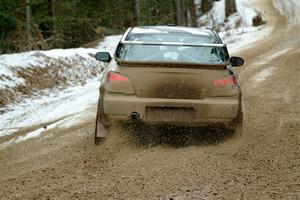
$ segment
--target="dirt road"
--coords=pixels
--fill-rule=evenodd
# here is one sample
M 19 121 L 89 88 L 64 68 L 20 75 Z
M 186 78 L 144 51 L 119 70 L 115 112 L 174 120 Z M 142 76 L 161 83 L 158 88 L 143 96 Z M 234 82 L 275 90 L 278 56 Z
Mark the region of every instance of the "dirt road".
M 241 52 L 247 63 L 240 75 L 244 97 L 245 122 L 243 136 L 239 138 L 224 135 L 212 136 L 211 131 L 203 129 L 199 130 L 150 130 L 156 137 L 150 138 L 151 142 L 144 142 L 142 136 L 136 135 L 131 135 L 116 130 L 103 146 L 93 146 L 93 137 L 95 110 L 91 109 L 85 123 L 63 131 L 58 129 L 51 131 L 44 136 L 13 145 L 0 151 L 0 199 L 179 199 L 300 199 L 300 52 L 300 25 L 288 23 L 288 19 L 280 15 L 273 8 L 270 0 L 258 1 L 268 17 L 270 24 L 275 28 L 268 38 Z

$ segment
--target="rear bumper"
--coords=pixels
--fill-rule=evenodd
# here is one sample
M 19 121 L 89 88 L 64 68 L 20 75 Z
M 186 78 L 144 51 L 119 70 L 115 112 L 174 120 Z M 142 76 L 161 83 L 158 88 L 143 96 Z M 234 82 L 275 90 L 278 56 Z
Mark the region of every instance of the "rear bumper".
M 109 120 L 116 121 L 129 121 L 129 116 L 134 112 L 138 113 L 142 122 L 153 124 L 164 124 L 181 125 L 202 126 L 218 124 L 228 126 L 238 117 L 239 101 L 239 97 L 229 98 L 206 98 L 202 100 L 180 99 L 168 99 L 146 98 L 140 98 L 134 95 L 127 95 L 106 93 L 104 94 L 103 103 L 104 113 L 108 116 Z M 187 108 L 188 112 L 182 111 L 185 113 L 175 113 L 176 117 L 161 111 L 149 114 L 149 108 L 167 108 L 165 107 L 174 109 L 179 108 Z

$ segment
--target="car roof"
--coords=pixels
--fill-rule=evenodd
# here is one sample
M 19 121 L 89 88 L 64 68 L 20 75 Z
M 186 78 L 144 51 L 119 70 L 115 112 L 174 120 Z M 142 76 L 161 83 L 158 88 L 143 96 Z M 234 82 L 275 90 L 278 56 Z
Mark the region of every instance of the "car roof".
M 169 33 L 188 34 L 198 35 L 207 36 L 216 37 L 216 36 L 213 30 L 204 28 L 185 27 L 177 26 L 140 26 L 138 27 L 133 27 L 130 32 L 130 33 L 137 34 L 145 34 L 164 33 Z

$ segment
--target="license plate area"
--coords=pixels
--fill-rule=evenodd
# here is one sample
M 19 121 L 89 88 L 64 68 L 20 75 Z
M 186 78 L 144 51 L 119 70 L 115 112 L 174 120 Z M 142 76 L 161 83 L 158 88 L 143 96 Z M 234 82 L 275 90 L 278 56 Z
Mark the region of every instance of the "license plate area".
M 195 109 L 190 107 L 170 107 L 162 106 L 164 107 L 158 106 L 159 107 L 154 107 L 150 106 L 152 107 L 146 107 L 146 119 L 150 121 L 156 122 L 160 122 L 176 121 L 181 122 L 190 121 L 194 119 L 195 117 Z

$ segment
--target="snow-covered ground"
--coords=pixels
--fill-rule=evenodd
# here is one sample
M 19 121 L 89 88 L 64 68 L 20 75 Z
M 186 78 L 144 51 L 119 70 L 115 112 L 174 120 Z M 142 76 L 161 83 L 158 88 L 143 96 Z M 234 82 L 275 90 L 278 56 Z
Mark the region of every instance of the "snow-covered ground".
M 97 103 L 98 95 L 99 81 L 101 77 L 101 72 L 93 76 L 84 76 L 87 72 L 91 71 L 96 67 L 106 67 L 103 63 L 95 61 L 94 55 L 97 51 L 106 50 L 113 52 L 121 36 L 109 36 L 95 48 L 60 49 L 56 49 L 48 51 L 36 51 L 14 54 L 0 55 L 0 88 L 12 88 L 16 86 L 23 85 L 26 81 L 18 76 L 18 71 L 23 69 L 42 68 L 46 68 L 55 65 L 59 65 L 66 66 L 66 70 L 60 72 L 68 79 L 72 79 L 74 84 L 63 90 L 54 89 L 44 92 L 48 95 L 38 96 L 34 96 L 31 98 L 15 104 L 11 104 L 2 109 L 0 128 L 0 137 L 14 134 L 17 131 L 27 127 L 37 127 L 33 131 L 21 136 L 16 137 L 5 143 L 0 145 L 0 149 L 12 143 L 19 142 L 35 137 L 39 136 L 46 131 L 56 128 L 66 128 L 75 124 L 82 122 L 88 108 Z M 219 33 L 225 43 L 228 43 L 229 51 L 236 52 L 242 48 L 246 47 L 255 41 L 262 38 L 267 34 L 265 26 L 252 28 L 252 16 L 255 11 L 249 6 L 245 0 L 237 0 L 239 13 L 227 22 L 228 27 L 238 16 L 247 16 L 242 18 L 242 26 L 229 30 L 224 30 Z M 223 6 L 224 0 L 215 3 L 212 14 L 220 21 L 224 20 L 224 15 Z M 77 77 L 82 77 L 86 79 L 85 84 L 76 84 Z M 70 64 L 73 70 L 68 72 Z M 246 12 L 246 15 L 241 14 Z
M 9 135 L 20 129 L 30 126 L 36 126 L 41 124 L 45 124 L 53 122 L 67 118 L 83 112 L 92 104 L 94 104 L 96 99 L 98 98 L 99 77 L 88 81 L 84 86 L 77 86 L 71 87 L 65 90 L 50 93 L 49 95 L 31 99 L 27 99 L 23 102 L 19 104 L 9 107 L 10 111 L 6 112 L 1 115 L 0 136 Z
M 97 102 L 98 96 L 99 78 L 94 78 L 96 79 L 89 80 L 86 85 L 71 87 L 62 91 L 53 92 L 48 96 L 44 96 L 34 99 L 28 99 L 24 102 L 15 106 L 11 107 L 11 111 L 5 113 L 1 115 L 0 133 L 0 137 L 10 135 L 21 129 L 28 127 L 34 126 L 38 127 L 33 131 L 28 133 L 14 138 L 4 144 L 0 145 L 0 149 L 12 143 L 25 141 L 26 140 L 40 136 L 44 132 L 56 128 L 68 128 L 74 125 L 84 122 L 85 117 L 88 113 L 87 112 L 88 108 L 95 104 Z
M 235 53 L 242 49 L 246 48 L 250 45 L 257 40 L 262 39 L 268 35 L 272 30 L 264 26 L 253 27 L 253 17 L 257 16 L 260 12 L 254 8 L 247 0 L 236 0 L 237 12 L 228 18 L 226 20 L 225 13 L 225 0 L 221 0 L 219 1 L 215 1 L 213 7 L 210 11 L 203 15 L 200 13 L 198 13 L 199 17 L 198 22 L 199 25 L 204 25 L 211 28 L 218 29 L 220 37 L 222 38 L 223 42 L 227 44 L 230 53 Z M 196 5 L 200 5 L 201 0 L 195 0 Z
M 56 49 L 45 51 L 33 51 L 21 53 L 9 54 L 0 55 L 0 89 L 16 87 L 25 84 L 25 79 L 18 76 L 18 72 L 25 69 L 34 68 L 48 68 L 52 66 L 56 66 L 65 67 L 69 70 L 61 70 L 62 76 L 64 76 L 69 80 L 75 78 L 78 82 L 78 77 L 86 75 L 88 71 L 94 70 L 97 66 L 99 68 L 104 66 L 95 60 L 94 57 L 95 53 L 100 50 L 106 50 L 113 51 L 115 46 L 118 41 L 120 36 L 110 36 L 106 37 L 105 41 L 95 48 L 86 48 L 64 49 Z M 68 67 L 72 65 L 72 68 Z
M 260 12 L 256 10 L 249 3 L 248 1 L 244 0 L 236 0 L 237 11 L 238 12 L 226 19 L 225 12 L 225 0 L 218 0 L 220 1 L 215 1 L 214 4 L 213 8 L 205 14 L 201 16 L 201 13 L 198 13 L 199 17 L 198 21 L 199 25 L 204 24 L 208 27 L 215 28 L 219 28 L 221 31 L 225 29 L 240 27 L 250 27 L 254 24 L 253 23 L 252 19 Z M 196 5 L 200 5 L 201 1 L 202 0 L 195 0 Z
M 11 104 L 2 109 L 0 128 L 0 137 L 10 135 L 26 127 L 39 126 L 36 130 L 14 139 L 10 142 L 19 142 L 30 138 L 39 136 L 43 132 L 55 127 L 67 127 L 77 122 L 82 117 L 85 110 L 96 103 L 98 98 L 98 91 L 101 74 L 97 75 L 99 76 L 88 79 L 84 85 L 74 85 L 64 90 L 56 89 L 43 92 L 48 95 L 38 96 L 34 96 L 19 103 L 15 104 Z M 0 77 L 7 76 L 8 78 L 0 83 L 1 87 L 11 87 L 25 83 L 14 73 L 16 69 L 23 68 L 45 67 L 50 66 L 57 60 L 66 60 L 69 64 L 76 63 L 79 57 L 82 61 L 79 64 L 82 70 L 77 73 L 85 73 L 87 68 L 100 67 L 104 67 L 104 64 L 95 60 L 94 54 L 100 50 L 113 52 L 121 36 L 109 36 L 96 48 L 60 49 L 56 49 L 48 51 L 36 51 L 14 54 L 0 55 Z M 46 129 L 44 124 L 49 124 Z M 7 143 L 2 145 L 7 145 Z
M 57 49 L 46 51 L 33 51 L 22 53 L 8 54 L 0 56 L 0 75 L 3 79 L 0 79 L 0 88 L 14 87 L 25 83 L 24 79 L 18 76 L 16 72 L 21 69 L 31 68 L 35 68 L 37 67 L 42 68 L 46 68 L 52 65 L 62 65 L 58 62 L 62 60 L 67 64 L 73 65 L 75 58 L 79 58 L 75 60 L 77 61 L 82 60 L 80 63 L 76 62 L 77 64 L 89 66 L 90 65 L 95 64 L 94 59 L 92 59 L 92 55 L 96 53 L 97 49 L 89 49 L 79 48 L 77 49 Z
M 281 15 L 289 16 L 293 16 L 289 18 L 289 23 L 293 24 L 298 23 L 299 23 L 300 19 L 299 15 L 296 13 L 299 13 L 300 11 L 300 0 L 289 0 L 285 1 L 279 0 L 273 0 L 273 4 L 275 8 L 279 11 Z

